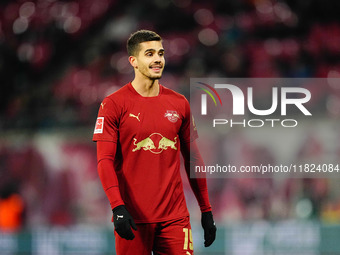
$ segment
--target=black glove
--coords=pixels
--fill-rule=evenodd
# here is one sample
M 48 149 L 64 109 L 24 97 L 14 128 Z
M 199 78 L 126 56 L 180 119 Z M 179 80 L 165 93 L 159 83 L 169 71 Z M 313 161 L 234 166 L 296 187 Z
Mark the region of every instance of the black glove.
M 137 229 L 136 225 L 133 219 L 129 213 L 126 209 L 124 205 L 121 205 L 116 207 L 112 210 L 113 212 L 113 221 L 115 229 L 119 236 L 125 239 L 130 240 L 134 239 L 135 236 L 131 229 L 131 226 L 134 230 L 138 230 Z
M 209 247 L 214 241 L 216 236 L 216 232 L 217 228 L 216 229 L 215 223 L 213 219 L 213 216 L 211 211 L 207 212 L 203 212 L 202 214 L 201 223 L 204 230 L 204 241 L 205 239 L 204 245 L 205 247 Z

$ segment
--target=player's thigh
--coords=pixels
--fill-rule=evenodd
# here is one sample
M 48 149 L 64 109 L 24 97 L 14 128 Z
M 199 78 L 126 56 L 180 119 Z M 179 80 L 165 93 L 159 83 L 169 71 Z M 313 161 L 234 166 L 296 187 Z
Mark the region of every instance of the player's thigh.
M 115 231 L 115 242 L 116 254 L 119 255 L 151 255 L 151 253 L 154 241 L 155 232 L 156 224 L 137 224 L 137 231 L 133 231 L 135 238 L 132 240 L 128 240 L 121 238 Z
M 154 247 L 153 251 L 155 255 L 193 255 L 193 246 L 192 233 L 189 216 L 179 220 L 163 223 L 160 225 L 156 232 Z

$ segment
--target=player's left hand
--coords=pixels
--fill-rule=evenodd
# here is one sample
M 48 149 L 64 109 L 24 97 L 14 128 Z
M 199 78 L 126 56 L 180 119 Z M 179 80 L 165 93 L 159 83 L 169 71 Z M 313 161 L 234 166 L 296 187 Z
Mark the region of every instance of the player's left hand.
M 216 232 L 217 230 L 213 217 L 212 211 L 208 211 L 210 212 L 203 212 L 202 214 L 201 223 L 204 230 L 204 241 L 205 239 L 204 245 L 205 247 L 209 247 L 214 241 L 216 236 Z

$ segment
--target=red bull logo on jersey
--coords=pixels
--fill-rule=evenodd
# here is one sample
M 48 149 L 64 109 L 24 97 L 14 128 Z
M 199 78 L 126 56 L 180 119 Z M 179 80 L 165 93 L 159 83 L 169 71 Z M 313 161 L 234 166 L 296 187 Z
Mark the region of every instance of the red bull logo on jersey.
M 179 114 L 175 111 L 171 110 L 166 110 L 168 111 L 164 114 L 164 118 L 165 116 L 169 121 L 174 123 L 178 121 L 179 118 L 180 120 L 180 118 Z
M 141 150 L 142 149 L 146 151 L 147 150 L 151 150 L 156 149 L 156 148 L 153 141 L 150 137 L 148 137 L 143 140 L 137 143 L 136 144 L 137 139 L 135 137 L 134 140 L 134 145 L 136 146 L 132 151 L 134 152 L 138 150 Z
M 161 153 L 165 150 L 170 149 L 177 150 L 176 143 L 177 145 L 177 137 L 176 137 L 172 140 L 168 138 L 165 137 L 159 133 L 152 133 L 150 136 L 140 141 L 138 141 L 135 137 L 134 139 L 134 143 L 132 143 L 136 146 L 132 149 L 132 153 L 140 150 L 149 151 L 152 153 L 157 154 Z

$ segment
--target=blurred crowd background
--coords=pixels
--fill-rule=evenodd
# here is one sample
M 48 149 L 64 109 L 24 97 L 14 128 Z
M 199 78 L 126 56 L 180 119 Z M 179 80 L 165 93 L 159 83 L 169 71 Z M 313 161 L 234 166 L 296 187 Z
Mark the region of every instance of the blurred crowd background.
M 133 79 L 133 71 L 128 62 L 125 44 L 130 34 L 139 29 L 149 29 L 158 32 L 164 39 L 163 44 L 166 51 L 166 66 L 161 83 L 189 97 L 190 77 L 244 77 L 340 78 L 340 22 L 339 18 L 340 2 L 335 0 L 229 0 L 202 1 L 184 0 L 149 0 L 143 1 L 95 0 L 38 0 L 34 1 L 10 0 L 0 2 L 0 225 L 0 229 L 17 229 L 42 225 L 54 225 L 68 226 L 85 223 L 106 224 L 110 221 L 110 209 L 96 172 L 96 146 L 91 141 L 94 124 L 100 103 L 104 97 Z M 328 179 L 289 179 L 278 182 L 266 179 L 208 179 L 216 221 L 223 223 L 248 220 L 273 220 L 301 218 L 313 218 L 325 222 L 340 223 L 340 204 L 339 187 Z M 317 98 L 312 98 L 310 108 L 319 109 L 320 115 L 337 120 L 340 116 L 340 85 L 333 84 L 325 87 L 316 86 L 309 88 Z M 328 153 L 324 142 L 312 133 L 297 152 L 296 157 L 311 158 Z M 266 158 L 267 151 L 247 146 L 237 154 L 239 158 Z M 195 220 L 199 221 L 199 210 L 189 190 L 188 182 L 184 181 L 190 209 Z M 230 133 L 230 145 L 247 144 L 246 137 Z M 339 144 L 340 137 L 335 137 L 332 142 Z M 340 146 L 335 146 L 336 151 L 340 156 Z M 271 98 L 262 98 L 270 102 Z

